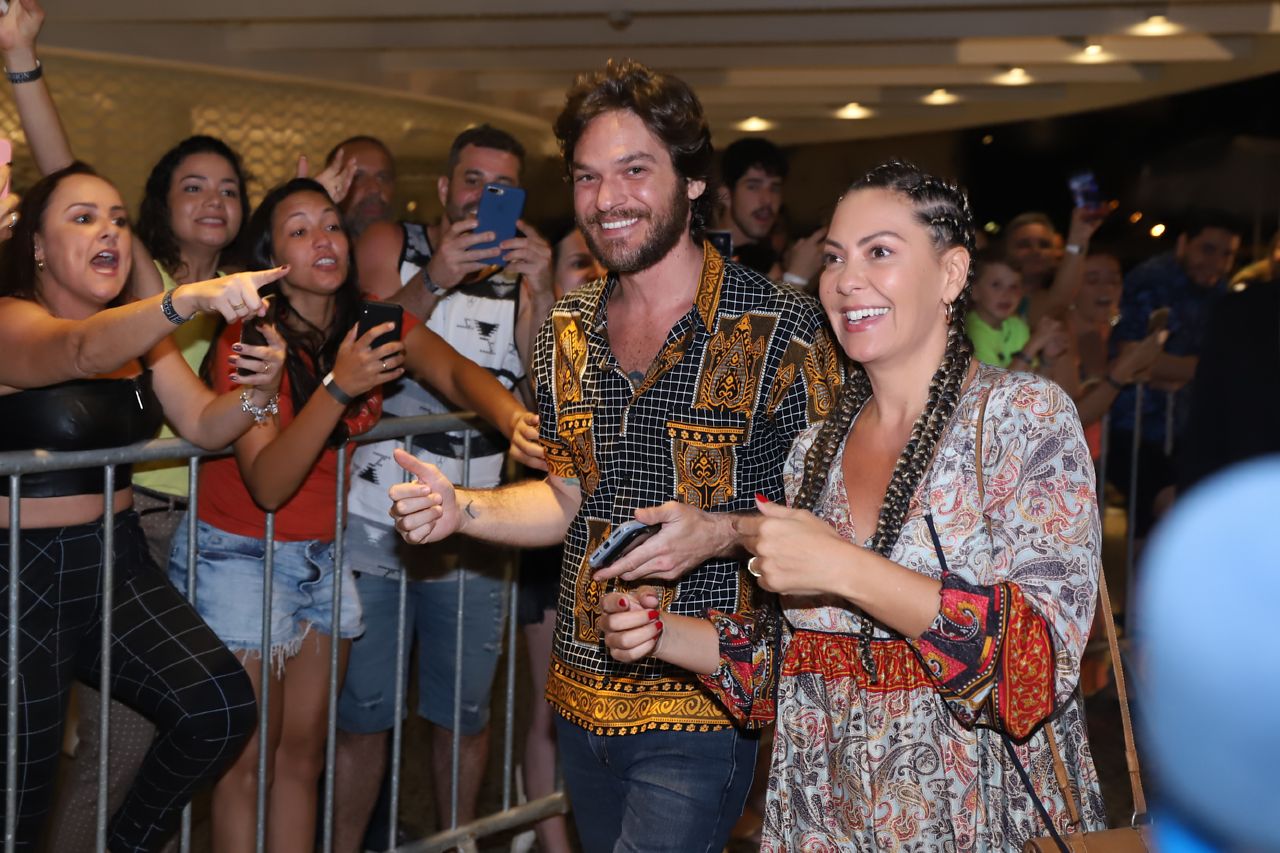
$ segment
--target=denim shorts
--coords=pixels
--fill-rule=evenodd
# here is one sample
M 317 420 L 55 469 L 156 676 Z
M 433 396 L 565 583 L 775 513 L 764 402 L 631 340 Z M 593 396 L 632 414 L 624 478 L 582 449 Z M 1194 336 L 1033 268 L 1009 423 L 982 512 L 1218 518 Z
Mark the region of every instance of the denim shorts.
M 368 631 L 352 644 L 347 673 L 338 702 L 338 727 L 344 731 L 363 735 L 390 730 L 395 721 L 396 657 L 400 563 L 410 561 L 410 576 L 436 578 L 408 582 L 404 662 L 399 676 L 405 680 L 415 634 L 418 642 L 418 712 L 423 718 L 446 729 L 453 730 L 459 578 L 463 578 L 463 630 L 460 734 L 471 735 L 483 731 L 489 720 L 491 691 L 502 647 L 505 599 L 500 562 L 510 555 L 489 546 L 487 560 L 480 559 L 480 548 L 455 549 L 446 559 L 447 545 L 413 546 L 409 553 L 398 547 L 400 538 L 390 526 L 380 532 L 352 515 L 345 540 L 347 564 L 357 572 L 356 584 L 368 619 Z M 461 566 L 456 558 L 475 567 Z
M 231 534 L 202 521 L 197 521 L 195 608 L 224 643 L 234 651 L 261 652 L 263 645 L 262 616 L 265 540 Z M 309 629 L 331 636 L 335 635 L 331 621 L 335 571 L 332 541 L 306 540 L 275 542 L 272 580 L 270 652 L 273 660 L 280 662 L 297 654 Z M 342 572 L 342 596 L 338 637 L 355 638 L 364 632 L 361 603 L 350 570 Z M 168 568 L 170 580 L 185 594 L 187 590 L 187 526 L 190 516 L 184 516 L 175 533 Z

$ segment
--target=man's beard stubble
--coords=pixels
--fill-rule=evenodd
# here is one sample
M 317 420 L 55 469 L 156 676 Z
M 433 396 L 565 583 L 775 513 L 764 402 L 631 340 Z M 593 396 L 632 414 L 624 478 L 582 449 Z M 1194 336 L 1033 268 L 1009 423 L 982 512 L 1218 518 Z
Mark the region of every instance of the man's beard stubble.
M 610 211 L 610 219 L 628 218 L 627 214 L 638 217 L 643 221 L 648 220 L 650 226 L 646 239 L 635 249 L 598 242 L 597 235 L 603 214 L 597 213 L 586 223 L 579 221 L 578 225 L 591 253 L 609 271 L 620 274 L 636 273 L 651 267 L 663 259 L 677 244 L 688 227 L 691 203 L 681 182 L 677 182 L 669 204 L 657 215 L 627 211 Z

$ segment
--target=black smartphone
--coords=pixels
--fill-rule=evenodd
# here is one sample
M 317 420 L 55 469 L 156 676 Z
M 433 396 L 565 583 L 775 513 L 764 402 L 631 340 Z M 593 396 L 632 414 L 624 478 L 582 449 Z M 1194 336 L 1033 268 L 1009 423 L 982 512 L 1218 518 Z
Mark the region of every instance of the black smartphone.
M 705 232 L 705 237 L 724 259 L 729 260 L 733 258 L 734 245 L 731 232 L 720 230 L 709 230 Z
M 661 525 L 648 525 L 633 519 L 622 524 L 613 530 L 609 537 L 597 547 L 589 557 L 588 564 L 591 569 L 597 570 L 607 566 L 649 538 L 661 529 Z
M 385 344 L 399 340 L 402 332 L 403 312 L 402 306 L 396 304 L 366 300 L 362 302 L 357 329 L 357 338 L 361 337 L 374 327 L 387 322 L 394 322 L 396 328 L 379 336 L 372 341 L 371 348 L 375 349 Z
M 256 318 L 248 318 L 243 323 L 240 339 L 240 343 L 249 345 L 262 346 L 267 344 L 266 338 L 258 326 L 260 320 Z M 256 371 L 241 366 L 236 372 L 241 376 L 253 375 Z
M 521 188 L 503 184 L 487 184 L 483 189 L 478 208 L 477 216 L 478 224 L 476 230 L 480 232 L 494 232 L 494 239 L 477 244 L 471 249 L 496 249 L 499 244 L 516 236 L 516 224 L 522 213 L 525 200 L 525 192 Z M 505 260 L 500 252 L 482 260 L 486 263 L 505 265 Z

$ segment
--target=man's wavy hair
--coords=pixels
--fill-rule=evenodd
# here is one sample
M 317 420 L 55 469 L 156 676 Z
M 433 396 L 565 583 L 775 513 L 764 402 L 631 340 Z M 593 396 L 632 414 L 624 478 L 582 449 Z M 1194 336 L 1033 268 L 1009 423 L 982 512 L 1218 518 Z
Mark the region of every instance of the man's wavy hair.
M 622 110 L 633 112 L 666 147 L 678 176 L 687 181 L 704 181 L 707 188 L 700 197 L 691 201 L 690 231 L 697 237 L 714 219 L 714 155 L 710 132 L 700 101 L 690 87 L 677 77 L 656 72 L 635 61 L 615 62 L 611 59 L 603 70 L 581 74 L 567 93 L 565 106 L 553 125 L 562 152 L 567 173 L 571 179 L 576 145 L 590 122 L 605 113 Z

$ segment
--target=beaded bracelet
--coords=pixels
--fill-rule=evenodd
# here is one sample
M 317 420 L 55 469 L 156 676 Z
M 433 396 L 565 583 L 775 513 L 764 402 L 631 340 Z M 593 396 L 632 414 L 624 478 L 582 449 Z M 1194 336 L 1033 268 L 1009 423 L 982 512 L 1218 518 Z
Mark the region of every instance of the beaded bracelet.
M 253 405 L 250 400 L 251 394 L 250 389 L 242 389 L 241 398 L 241 411 L 252 416 L 256 424 L 262 424 L 267 422 L 269 418 L 278 414 L 278 407 L 279 393 L 274 394 L 267 400 L 266 404 L 260 407 Z

